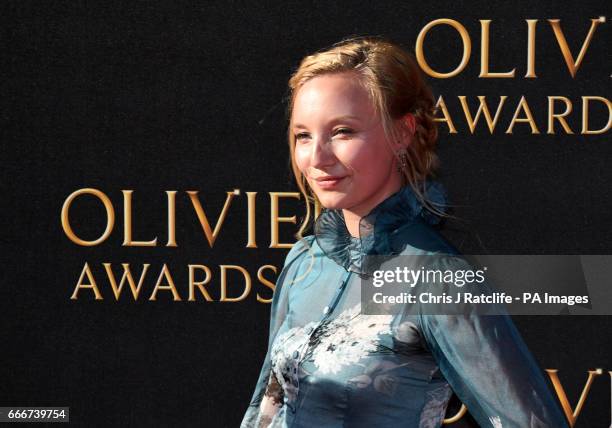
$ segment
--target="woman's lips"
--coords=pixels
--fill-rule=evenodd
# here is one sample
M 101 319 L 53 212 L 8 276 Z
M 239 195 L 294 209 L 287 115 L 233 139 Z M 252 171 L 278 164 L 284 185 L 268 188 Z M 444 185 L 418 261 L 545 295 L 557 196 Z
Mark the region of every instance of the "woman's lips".
M 333 176 L 335 177 L 321 177 L 316 179 L 316 182 L 319 188 L 327 190 L 333 189 L 337 187 L 342 181 L 347 176 L 343 177 L 337 177 Z

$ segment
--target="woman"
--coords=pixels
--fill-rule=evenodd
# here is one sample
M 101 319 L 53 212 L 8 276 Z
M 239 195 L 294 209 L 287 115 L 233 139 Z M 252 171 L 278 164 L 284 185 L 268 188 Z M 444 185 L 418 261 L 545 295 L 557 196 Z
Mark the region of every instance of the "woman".
M 328 50 L 306 57 L 288 83 L 291 89 L 289 139 L 292 164 L 300 189 L 312 201 L 317 201 L 325 208 L 314 223 L 314 234 L 300 239 L 289 253 L 277 283 L 271 310 L 269 347 L 252 401 L 243 419 L 242 427 L 440 427 L 453 390 L 481 426 L 506 427 L 560 427 L 567 426 L 538 368 L 508 316 L 430 315 L 409 311 L 396 315 L 361 315 L 360 277 L 370 273 L 363 262 L 365 255 L 456 254 L 455 250 L 432 227 L 444 213 L 444 193 L 438 184 L 430 180 L 437 163 L 433 97 L 422 78 L 413 57 L 394 44 L 370 37 L 344 41 Z

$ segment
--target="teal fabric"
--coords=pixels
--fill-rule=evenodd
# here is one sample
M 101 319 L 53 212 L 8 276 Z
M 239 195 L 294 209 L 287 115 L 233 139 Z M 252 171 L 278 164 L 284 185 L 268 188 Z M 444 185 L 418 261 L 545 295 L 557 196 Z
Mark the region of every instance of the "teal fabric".
M 360 237 L 352 237 L 347 229 L 340 210 L 324 210 L 316 221 L 313 234 L 297 242 L 286 257 L 284 267 L 278 278 L 271 308 L 269 346 L 251 402 L 243 418 L 242 427 L 440 427 L 453 391 L 467 407 L 479 425 L 485 427 L 550 428 L 567 427 L 566 422 L 537 363 L 531 355 L 509 317 L 505 315 L 425 315 L 413 310 L 395 315 L 361 315 L 360 277 L 370 272 L 363 262 L 365 255 L 404 255 L 457 254 L 456 250 L 432 227 L 440 219 L 422 206 L 411 187 L 404 187 L 381 203 L 360 221 Z M 438 182 L 428 182 L 425 187 L 427 198 L 439 211 L 445 207 L 445 194 Z M 459 267 L 451 264 L 444 269 Z

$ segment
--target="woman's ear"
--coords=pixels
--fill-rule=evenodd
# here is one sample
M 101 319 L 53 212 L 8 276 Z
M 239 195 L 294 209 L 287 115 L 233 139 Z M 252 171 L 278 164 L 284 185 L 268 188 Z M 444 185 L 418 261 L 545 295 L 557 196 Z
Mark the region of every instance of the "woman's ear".
M 414 137 L 416 130 L 416 119 L 414 115 L 410 113 L 407 113 L 399 119 L 400 132 L 401 138 L 399 142 L 403 148 L 407 148 L 411 143 Z
M 415 116 L 411 113 L 407 113 L 403 118 L 405 125 L 410 133 L 411 138 L 415 134 L 416 130 L 416 120 Z

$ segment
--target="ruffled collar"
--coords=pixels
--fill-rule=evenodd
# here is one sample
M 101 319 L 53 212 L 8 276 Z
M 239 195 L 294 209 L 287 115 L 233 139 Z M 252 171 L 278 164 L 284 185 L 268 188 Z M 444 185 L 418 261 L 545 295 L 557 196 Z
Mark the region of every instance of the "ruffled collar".
M 360 237 L 354 237 L 348 232 L 342 210 L 324 209 L 316 220 L 314 227 L 314 232 L 318 245 L 328 257 L 347 270 L 366 275 L 370 270 L 362 266 L 363 256 L 368 255 L 391 255 L 398 254 L 402 249 L 402 241 L 395 232 L 401 227 L 418 219 L 422 219 L 430 224 L 437 224 L 441 219 L 423 206 L 410 186 L 405 186 L 375 207 L 365 216 L 361 218 L 359 227 Z M 440 211 L 444 212 L 446 208 L 446 193 L 440 182 L 428 181 L 425 184 L 425 198 Z

